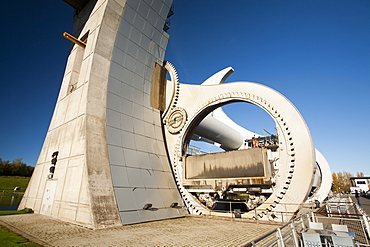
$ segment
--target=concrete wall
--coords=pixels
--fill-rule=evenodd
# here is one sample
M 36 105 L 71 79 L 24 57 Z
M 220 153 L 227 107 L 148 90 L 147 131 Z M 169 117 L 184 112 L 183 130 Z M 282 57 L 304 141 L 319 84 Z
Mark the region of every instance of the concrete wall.
M 74 45 L 68 58 L 65 73 L 52 119 L 33 175 L 19 208 L 32 208 L 35 212 L 94 228 L 102 228 L 184 215 L 184 210 L 168 208 L 170 202 L 182 202 L 174 184 L 163 141 L 159 112 L 150 107 L 149 98 L 151 71 L 154 62 L 162 63 L 168 37 L 162 30 L 171 1 L 105 0 L 91 0 L 83 10 L 75 13 L 74 31 L 73 35 L 80 39 L 87 37 L 87 44 L 85 48 Z M 54 151 L 59 151 L 58 159 L 52 183 L 47 184 L 51 157 Z M 141 208 L 145 202 L 151 202 L 157 211 L 145 211 Z M 54 199 L 51 203 L 42 196 L 46 193 L 53 194 Z

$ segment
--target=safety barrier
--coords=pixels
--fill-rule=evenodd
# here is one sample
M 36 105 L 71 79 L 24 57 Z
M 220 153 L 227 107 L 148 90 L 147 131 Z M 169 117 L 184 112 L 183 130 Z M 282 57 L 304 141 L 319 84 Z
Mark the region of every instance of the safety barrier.
M 290 221 L 284 225 L 257 239 L 252 241 L 244 246 L 277 246 L 281 247 L 288 246 L 303 246 L 302 241 L 302 233 L 308 230 L 310 222 L 316 222 L 321 223 L 324 229 L 330 232 L 333 224 L 345 225 L 348 227 L 348 231 L 354 235 L 353 240 L 356 246 L 370 246 L 369 237 L 370 236 L 368 228 L 369 224 L 369 220 L 368 215 L 364 215 L 361 211 L 363 211 L 357 204 L 350 201 L 342 202 L 344 201 L 337 202 L 331 201 L 329 204 L 337 203 L 343 205 L 343 204 L 347 205 L 346 211 L 351 213 L 346 213 L 342 210 L 340 213 L 336 212 L 308 212 L 301 215 Z M 332 246 L 331 242 L 325 242 L 324 246 Z M 325 208 L 329 208 L 327 204 Z M 353 212 L 354 210 L 358 211 Z M 333 205 L 329 205 L 329 207 Z
M 231 218 L 237 218 L 252 219 L 258 221 L 260 218 L 257 216 L 266 210 L 256 208 L 247 211 L 249 216 L 242 215 L 246 213 L 239 209 L 246 206 L 245 202 L 239 201 L 241 202 L 233 201 L 216 201 L 215 203 L 223 205 L 223 209 L 214 209 L 209 211 L 207 215 L 210 216 L 216 216 L 220 213 L 224 213 L 222 214 L 228 213 Z M 286 203 L 279 203 L 284 209 L 283 211 L 279 211 L 275 209 L 272 213 L 268 214 L 267 217 L 269 221 L 286 222 L 292 219 L 292 216 L 297 215 L 297 212 L 288 210 L 289 206 L 298 205 L 299 210 L 301 215 L 306 212 L 310 212 L 317 208 L 317 204 L 313 203 L 290 204 Z M 276 219 L 279 218 L 279 220 Z
M 358 205 L 357 203 L 353 202 L 351 197 L 350 196 L 342 197 L 338 197 L 332 198 L 326 202 L 326 207 L 329 217 L 335 216 L 340 217 L 344 217 L 348 216 L 352 214 L 356 214 L 360 216 L 357 217 L 362 217 L 364 223 L 367 234 L 370 236 L 370 219 L 369 215 L 365 212 L 363 208 Z

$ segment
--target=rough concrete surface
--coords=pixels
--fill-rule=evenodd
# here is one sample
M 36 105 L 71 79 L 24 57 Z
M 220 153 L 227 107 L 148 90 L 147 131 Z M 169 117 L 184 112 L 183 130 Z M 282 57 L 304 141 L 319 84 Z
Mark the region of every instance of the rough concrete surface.
M 0 216 L 0 224 L 32 241 L 45 246 L 242 246 L 251 241 L 277 228 L 279 225 L 275 224 L 257 223 L 228 219 L 224 219 L 204 217 L 187 217 L 175 219 L 171 219 L 105 229 L 93 230 L 38 214 L 27 214 L 23 215 Z

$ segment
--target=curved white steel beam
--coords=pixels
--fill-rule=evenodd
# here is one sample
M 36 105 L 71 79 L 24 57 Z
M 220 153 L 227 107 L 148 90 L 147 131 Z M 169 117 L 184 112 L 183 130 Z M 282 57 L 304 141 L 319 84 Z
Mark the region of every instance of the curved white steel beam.
M 258 216 L 263 217 L 271 211 L 295 212 L 306 199 L 311 186 L 315 156 L 313 145 L 309 131 L 304 120 L 292 103 L 277 91 L 260 84 L 248 82 L 235 82 L 219 85 L 189 85 L 180 83 L 176 101 L 176 107 L 167 113 L 164 118 L 166 141 L 177 184 L 191 213 L 207 213 L 206 209 L 195 200 L 183 185 L 184 177 L 182 162 L 182 157 L 185 153 L 187 142 L 195 128 L 207 114 L 220 106 L 234 102 L 249 102 L 262 108 L 273 118 L 276 123 L 279 139 L 279 161 L 276 179 L 276 186 L 272 195 L 257 209 L 261 212 Z M 248 218 L 252 215 L 245 214 Z
M 319 188 L 316 192 L 311 198 L 315 199 L 321 202 L 323 202 L 327 197 L 331 189 L 332 183 L 332 175 L 330 167 L 327 161 L 320 151 L 316 149 L 315 150 L 316 158 L 316 162 L 320 170 L 321 176 L 321 185 L 320 183 Z
M 236 150 L 240 148 L 244 142 L 244 138 L 242 134 L 238 131 L 226 124 L 214 118 L 210 115 L 207 115 L 202 121 L 195 130 L 195 134 L 213 141 L 217 143 L 221 144 L 221 148 L 228 150 Z
M 321 202 L 327 197 L 331 189 L 332 181 L 331 169 L 327 161 L 323 155 L 315 148 L 316 163 L 318 167 L 318 175 L 320 180 L 317 186 L 319 187 L 315 194 L 308 199 L 316 199 Z M 204 130 L 208 129 L 209 125 L 206 124 L 206 122 L 211 122 L 211 117 L 215 120 L 217 120 L 225 124 L 235 130 L 239 132 L 243 137 L 243 139 L 250 139 L 253 137 L 260 137 L 257 133 L 252 132 L 239 125 L 229 118 L 220 106 L 207 116 L 207 121 L 203 120 L 200 124 Z M 225 78 L 235 71 L 230 67 L 222 70 L 212 76 L 201 84 L 204 85 L 215 85 L 223 83 L 227 79 Z M 205 131 L 199 133 L 201 136 Z M 217 142 L 220 143 L 220 140 Z
M 216 73 L 203 82 L 201 85 L 215 85 L 224 83 L 228 76 L 232 74 L 234 71 L 235 70 L 231 67 L 228 67 Z
M 220 106 L 207 116 L 200 124 L 196 130 L 196 134 L 197 134 L 203 137 L 208 137 L 206 136 L 212 133 L 208 131 L 211 124 L 206 124 L 209 122 L 213 123 L 218 121 L 228 126 L 227 128 L 221 129 L 218 133 L 226 134 L 223 130 L 231 128 L 239 132 L 243 137 L 243 139 L 250 139 L 253 137 L 259 137 L 259 135 L 248 130 L 244 128 L 236 123 L 225 114 L 225 113 Z M 331 189 L 332 181 L 332 176 L 330 167 L 327 161 L 323 155 L 316 149 L 315 150 L 316 162 L 317 166 L 317 170 L 314 176 L 315 176 L 318 184 L 314 184 L 312 185 L 318 187 L 317 191 L 308 199 L 308 201 L 317 200 L 321 202 L 327 197 Z M 199 126 L 202 126 L 203 131 L 198 130 Z M 223 140 L 218 140 L 218 143 L 223 143 Z M 213 140 L 211 136 L 209 139 Z M 206 133 L 206 135 L 203 134 Z
M 221 144 L 221 147 L 226 150 L 234 150 L 240 148 L 243 144 L 244 139 L 250 139 L 253 137 L 259 137 L 259 135 L 248 130 L 242 127 L 229 118 L 220 107 L 216 109 L 206 117 L 202 121 L 195 130 L 194 134 L 212 141 L 216 143 Z M 228 67 L 214 74 L 201 84 L 202 86 L 211 85 L 216 85 L 224 83 L 228 76 L 234 72 L 234 70 L 232 67 Z M 194 138 L 195 141 L 197 138 Z
M 262 136 L 258 134 L 246 129 L 233 121 L 233 120 L 228 117 L 221 107 L 216 109 L 211 113 L 214 118 L 224 123 L 229 126 L 238 131 L 242 134 L 244 139 L 250 139 L 254 137 L 258 137 Z

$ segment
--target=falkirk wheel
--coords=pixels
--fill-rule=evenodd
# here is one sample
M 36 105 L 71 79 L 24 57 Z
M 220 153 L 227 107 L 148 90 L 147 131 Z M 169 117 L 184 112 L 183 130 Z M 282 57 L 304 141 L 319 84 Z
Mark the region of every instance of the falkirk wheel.
M 257 218 L 286 220 L 291 218 L 304 202 L 311 199 L 321 201 L 326 198 L 331 186 L 331 173 L 328 163 L 319 151 L 314 149 L 309 131 L 303 118 L 291 102 L 278 92 L 261 84 L 246 82 L 223 83 L 234 70 L 229 67 L 213 75 L 200 85 L 179 84 L 177 73 L 172 63 L 166 62 L 165 67 L 169 72 L 171 80 L 167 81 L 166 101 L 167 105 L 162 115 L 162 120 L 165 126 L 165 134 L 168 151 L 175 179 L 189 212 L 194 214 L 231 215 L 233 209 L 237 208 L 244 213 L 240 217 L 251 218 Z M 219 107 L 234 102 L 247 102 L 258 106 L 267 112 L 273 119 L 276 125 L 277 135 L 263 137 L 247 130 L 233 122 Z M 220 146 L 225 152 L 213 154 L 205 154 L 197 156 L 188 155 L 188 146 L 190 139 L 199 139 Z M 236 202 L 245 201 L 242 205 Z
M 266 220 L 287 221 L 298 211 L 303 203 L 314 200 L 323 201 L 329 192 L 331 184 L 331 174 L 329 166 L 323 155 L 314 148 L 310 133 L 303 118 L 291 102 L 275 90 L 256 83 L 246 82 L 223 83 L 232 72 L 233 68 L 226 68 L 215 74 L 200 85 L 189 85 L 180 83 L 175 67 L 171 63 L 163 61 L 169 37 L 167 19 L 172 13 L 172 0 L 64 0 L 75 9 L 73 33 L 63 35 L 73 42 L 53 115 L 33 174 L 19 208 L 32 208 L 34 212 L 95 229 L 180 217 L 190 214 L 208 214 L 234 217 L 237 208 L 240 217 Z M 221 106 L 236 102 L 245 102 L 258 106 L 268 113 L 275 122 L 277 134 L 265 137 L 258 135 L 234 123 L 222 110 Z M 188 155 L 189 142 L 193 139 L 216 143 L 226 152 L 201 155 Z M 232 206 L 220 211 L 225 203 Z

